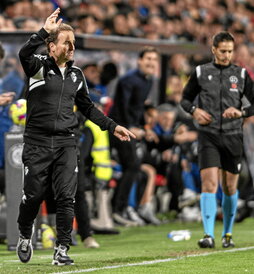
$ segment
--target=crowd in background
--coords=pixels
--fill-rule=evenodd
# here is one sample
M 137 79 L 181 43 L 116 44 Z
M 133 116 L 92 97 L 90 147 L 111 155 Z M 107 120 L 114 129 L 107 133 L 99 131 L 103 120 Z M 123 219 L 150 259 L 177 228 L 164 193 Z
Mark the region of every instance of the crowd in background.
M 210 36 L 224 28 L 228 29 L 236 36 L 237 44 L 246 43 L 250 46 L 253 46 L 253 11 L 254 9 L 253 2 L 249 0 L 240 0 L 236 1 L 228 0 L 210 0 L 206 1 L 184 0 L 132 0 L 128 1 L 118 0 L 109 0 L 105 1 L 101 0 L 35 0 L 6 0 L 1 2 L 1 19 L 0 30 L 13 31 L 19 29 L 31 31 L 37 30 L 44 20 L 54 9 L 58 5 L 61 9 L 65 20 L 75 28 L 76 33 L 82 33 L 139 37 L 157 40 L 158 39 L 166 39 L 173 42 L 180 41 L 196 41 L 200 43 L 210 43 Z
M 132 0 L 128 1 L 114 0 L 95 0 L 91 1 L 73 0 L 26 0 L 20 1 L 12 0 L 0 2 L 0 31 L 12 32 L 20 30 L 29 31 L 38 31 L 43 25 L 46 18 L 58 5 L 61 9 L 64 20 L 72 26 L 77 34 L 115 35 L 128 37 L 145 38 L 153 40 L 163 39 L 173 43 L 180 42 L 196 42 L 210 46 L 213 34 L 225 29 L 230 31 L 234 35 L 236 48 L 234 62 L 247 69 L 252 79 L 254 79 L 254 5 L 251 0 L 208 0 L 204 1 L 186 0 Z M 153 166 L 154 170 L 140 173 L 140 186 L 136 191 L 141 201 L 144 191 L 144 181 L 148 182 L 148 176 L 154 176 L 154 207 L 153 212 L 171 212 L 174 216 L 187 220 L 200 221 L 200 216 L 198 202 L 200 190 L 200 181 L 197 163 L 197 146 L 195 128 L 191 116 L 186 114 L 179 105 L 184 85 L 194 66 L 208 60 L 202 56 L 177 53 L 169 57 L 165 100 L 164 104 L 159 105 L 157 100 L 148 100 L 143 117 L 143 128 L 155 131 L 152 142 L 147 139 L 138 142 L 138 154 L 143 163 Z M 100 103 L 103 107 L 107 114 L 114 103 L 114 95 L 115 87 L 119 77 L 134 64 L 121 71 L 119 63 L 124 61 L 133 62 L 135 58 L 120 59 L 121 54 L 117 52 L 111 52 L 111 62 L 103 63 L 97 62 L 98 57 L 92 60 L 81 55 L 78 59 L 78 64 L 82 69 L 87 80 L 92 100 Z M 245 141 L 246 159 L 239 185 L 242 212 L 238 219 L 239 221 L 246 216 L 251 215 L 251 207 L 248 202 L 253 201 L 252 164 L 250 152 L 252 147 L 253 125 L 253 119 L 249 118 L 245 125 Z M 15 58 L 8 57 L 5 61 L 4 69 L 1 73 L 7 83 L 6 76 L 9 75 L 10 79 L 21 79 L 24 75 Z M 120 171 L 115 164 L 113 178 L 117 181 Z M 155 138 L 166 133 L 167 137 L 167 146 L 160 138 Z M 165 200 L 169 199 L 165 193 L 170 193 L 170 201 L 165 207 Z M 138 205 L 130 199 L 129 203 L 134 209 Z M 159 224 L 161 220 L 151 219 L 151 223 Z M 159 88 L 155 85 L 152 90 L 155 94 Z M 8 63 L 10 68 L 15 68 L 16 77 L 13 70 L 8 71 Z M 24 85 L 17 83 L 19 88 Z M 218 201 L 221 193 L 218 191 Z M 130 212 L 128 218 L 133 217 Z M 155 76 L 159 79 L 159 73 Z M 117 155 L 113 155 L 117 161 Z
M 77 34 L 113 35 L 129 37 L 144 38 L 155 40 L 163 39 L 173 43 L 178 42 L 196 42 L 210 46 L 211 42 L 211 37 L 217 32 L 225 29 L 231 32 L 235 36 L 236 53 L 235 55 L 236 63 L 246 67 L 253 78 L 254 72 L 254 32 L 253 27 L 254 21 L 253 14 L 254 6 L 252 1 L 248 0 L 240 0 L 236 1 L 228 0 L 203 1 L 185 0 L 155 0 L 151 1 L 147 0 L 133 0 L 129 1 L 117 0 L 110 0 L 106 1 L 98 0 L 89 1 L 81 0 L 11 0 L 0 2 L 0 30 L 10 32 L 19 30 L 30 31 L 36 31 L 42 27 L 44 21 L 48 14 L 52 13 L 58 5 L 61 9 L 61 14 L 63 18 L 67 23 L 71 24 Z M 182 74 L 189 74 L 192 67 L 202 60 L 202 56 L 196 56 L 192 57 L 179 54 L 172 56 L 169 66 L 169 73 Z

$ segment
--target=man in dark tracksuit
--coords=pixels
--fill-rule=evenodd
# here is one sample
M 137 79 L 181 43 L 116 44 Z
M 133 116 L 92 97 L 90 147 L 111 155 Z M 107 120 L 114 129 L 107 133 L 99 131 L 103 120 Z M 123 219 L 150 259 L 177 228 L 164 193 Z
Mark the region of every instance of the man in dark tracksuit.
M 140 51 L 138 61 L 138 69 L 133 70 L 122 76 L 117 83 L 113 106 L 109 115 L 113 119 L 117 122 L 122 124 L 135 134 L 139 140 L 144 136 L 145 132 L 142 130 L 140 125 L 144 110 L 144 104 L 151 90 L 152 84 L 153 83 L 152 78 L 155 72 L 156 66 L 158 62 L 158 54 L 155 48 L 151 47 L 145 47 Z M 110 140 L 110 145 L 117 150 L 120 163 L 122 167 L 122 176 L 116 190 L 115 202 L 113 206 L 113 217 L 116 222 L 128 226 L 133 225 L 133 222 L 130 222 L 125 218 L 124 213 L 128 204 L 128 197 L 133 183 L 140 168 L 140 164 L 136 152 L 136 143 L 134 140 L 121 146 L 119 141 L 113 137 Z
M 202 191 L 200 204 L 205 236 L 197 242 L 201 248 L 211 248 L 215 246 L 214 239 L 214 226 L 216 214 L 216 193 L 219 181 L 222 183 L 223 195 L 222 203 L 224 228 L 222 234 L 222 246 L 225 248 L 234 246 L 232 238 L 232 232 L 235 214 L 237 209 L 237 201 L 238 197 L 237 186 L 241 164 L 243 148 L 243 133 L 242 129 L 243 117 L 247 117 L 254 114 L 254 96 L 253 83 L 245 69 L 235 65 L 231 64 L 234 48 L 234 38 L 229 32 L 221 32 L 214 36 L 212 50 L 214 57 L 214 62 L 198 66 L 184 89 L 183 98 L 181 104 L 186 111 L 192 114 L 198 124 L 199 136 L 199 164 L 201 172 L 202 186 Z M 243 108 L 242 101 L 244 95 L 249 101 L 251 106 Z M 194 104 L 196 96 L 198 99 L 198 105 Z
M 60 10 L 59 8 L 47 18 L 44 26 L 37 34 L 33 34 L 30 39 L 22 48 L 19 54 L 22 65 L 29 80 L 29 86 L 27 96 L 27 117 L 24 138 L 24 148 L 22 158 L 24 165 L 24 189 L 18 219 L 20 237 L 17 246 L 17 254 L 20 260 L 25 263 L 31 259 L 32 251 L 31 239 L 34 220 L 37 214 L 45 192 L 51 181 L 56 203 L 56 218 L 57 240 L 52 264 L 60 265 L 73 264 L 73 262 L 67 254 L 71 240 L 72 223 L 74 214 L 74 200 L 77 182 L 77 153 L 74 129 L 78 127 L 77 117 L 73 111 L 74 105 L 88 118 L 100 126 L 102 130 L 108 130 L 122 141 L 130 141 L 130 137 L 135 137 L 129 130 L 118 125 L 99 111 L 90 100 L 85 79 L 80 69 L 73 66 L 74 45 L 75 41 L 73 29 L 68 24 L 63 24 L 61 19 L 57 20 Z M 49 51 L 49 56 L 35 54 L 36 50 L 46 43 Z

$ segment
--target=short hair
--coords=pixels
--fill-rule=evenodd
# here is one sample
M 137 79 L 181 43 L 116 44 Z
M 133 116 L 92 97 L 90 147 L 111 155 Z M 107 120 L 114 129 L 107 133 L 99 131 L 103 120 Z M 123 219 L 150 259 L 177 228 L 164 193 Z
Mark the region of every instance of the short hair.
M 70 25 L 63 23 L 61 23 L 58 28 L 54 31 L 50 32 L 49 36 L 46 40 L 46 43 L 48 51 L 50 51 L 49 45 L 51 42 L 55 43 L 57 42 L 59 33 L 65 31 L 72 31 L 74 34 L 74 30 Z
M 176 107 L 173 106 L 173 105 L 166 103 L 162 103 L 164 104 L 161 104 L 158 106 L 157 107 L 158 112 L 172 112 L 176 113 Z
M 81 67 L 82 70 L 85 70 L 90 67 L 98 67 L 98 65 L 94 62 L 88 62 L 90 63 L 83 64 Z
M 234 37 L 231 33 L 226 31 L 224 31 L 217 33 L 213 38 L 213 45 L 214 47 L 218 47 L 219 45 L 219 43 L 223 42 L 227 42 L 232 41 L 234 44 Z
M 155 109 L 156 111 L 156 106 L 154 104 L 150 103 L 149 104 L 145 104 L 144 106 L 144 110 L 147 111 L 151 109 Z
M 158 54 L 158 50 L 154 47 L 150 46 L 145 46 L 142 48 L 141 49 L 139 53 L 139 58 L 143 58 L 146 53 L 150 52 L 154 52 Z
M 1 41 L 0 43 L 0 60 L 2 60 L 3 59 L 5 55 L 5 51 L 3 47 Z

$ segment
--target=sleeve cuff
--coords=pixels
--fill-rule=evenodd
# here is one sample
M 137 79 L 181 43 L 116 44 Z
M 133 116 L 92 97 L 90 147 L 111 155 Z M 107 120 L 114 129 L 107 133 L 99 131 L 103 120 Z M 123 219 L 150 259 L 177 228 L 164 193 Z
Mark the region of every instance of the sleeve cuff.
M 49 33 L 43 28 L 42 28 L 38 31 L 38 35 L 44 40 L 49 36 Z
M 113 134 L 114 134 L 115 128 L 116 128 L 118 124 L 116 124 L 112 119 L 112 122 L 109 128 L 109 132 Z

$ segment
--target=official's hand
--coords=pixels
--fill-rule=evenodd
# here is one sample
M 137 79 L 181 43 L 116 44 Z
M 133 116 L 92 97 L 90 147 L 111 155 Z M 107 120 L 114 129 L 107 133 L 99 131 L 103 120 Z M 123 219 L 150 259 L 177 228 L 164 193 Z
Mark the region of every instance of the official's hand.
M 136 137 L 133 133 L 124 127 L 123 127 L 119 125 L 117 126 L 116 127 L 114 132 L 114 136 L 115 136 L 122 141 L 130 141 L 132 137 L 133 138 L 135 139 Z
M 234 119 L 243 117 L 242 116 L 242 112 L 239 110 L 233 107 L 230 107 L 226 109 L 223 114 L 222 113 L 223 118 Z
M 46 20 L 43 28 L 49 33 L 53 31 L 58 28 L 61 23 L 62 23 L 62 19 L 60 19 L 57 21 L 56 21 L 58 16 L 60 12 L 60 8 L 57 8 Z
M 192 114 L 194 118 L 198 123 L 198 124 L 202 125 L 206 125 L 210 124 L 212 120 L 212 116 L 208 113 L 202 109 L 198 108 L 196 108 L 193 113 L 194 114 Z

